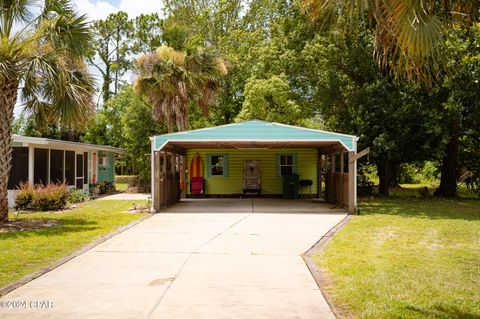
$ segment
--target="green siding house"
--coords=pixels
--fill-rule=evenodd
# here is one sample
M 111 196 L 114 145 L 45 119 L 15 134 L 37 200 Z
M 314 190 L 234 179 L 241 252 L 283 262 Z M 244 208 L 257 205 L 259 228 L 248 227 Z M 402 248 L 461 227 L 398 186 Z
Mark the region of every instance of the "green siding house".
M 153 211 L 157 211 L 183 198 L 192 197 L 239 197 L 247 195 L 254 188 L 257 196 L 272 197 L 280 197 L 284 195 L 284 175 L 298 175 L 299 180 L 308 181 L 308 190 L 301 189 L 303 194 L 342 206 L 352 211 L 356 204 L 356 165 L 357 137 L 349 135 L 275 123 L 254 120 L 220 126 L 162 135 L 152 137 L 152 185 Z M 193 185 L 197 176 L 201 178 L 200 190 Z
M 44 138 L 13 135 L 12 142 L 13 149 L 11 167 L 8 184 L 8 196 L 9 206 L 14 206 L 15 190 L 21 182 L 29 182 L 33 184 L 43 184 L 64 182 L 71 188 L 83 189 L 85 193 L 89 193 L 89 185 L 105 181 L 114 183 L 115 173 L 115 154 L 122 154 L 125 150 L 108 146 L 79 143 Z

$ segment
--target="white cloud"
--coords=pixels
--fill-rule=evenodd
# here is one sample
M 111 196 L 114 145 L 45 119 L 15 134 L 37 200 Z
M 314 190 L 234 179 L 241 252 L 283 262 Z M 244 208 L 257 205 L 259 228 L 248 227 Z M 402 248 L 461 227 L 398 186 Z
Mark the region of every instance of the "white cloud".
M 127 12 L 130 18 L 133 18 L 141 14 L 157 13 L 162 17 L 163 1 L 159 0 L 121 0 L 116 6 L 106 1 L 86 0 L 74 0 L 74 3 L 81 14 L 87 14 L 89 18 L 93 20 L 104 19 L 111 13 L 119 11 Z

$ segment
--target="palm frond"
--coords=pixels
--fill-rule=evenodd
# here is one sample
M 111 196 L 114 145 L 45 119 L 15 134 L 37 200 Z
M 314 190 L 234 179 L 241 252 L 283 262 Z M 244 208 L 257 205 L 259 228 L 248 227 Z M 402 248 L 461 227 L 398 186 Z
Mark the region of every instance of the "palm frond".
M 41 21 L 36 31 L 34 38 L 36 42 L 43 43 L 48 43 L 58 49 L 63 49 L 69 54 L 80 57 L 90 50 L 92 38 L 88 22 L 85 16 L 67 15 L 59 15 L 57 17 Z
M 357 28 L 364 26 L 359 20 L 371 17 L 375 20 L 375 57 L 381 67 L 391 71 L 397 76 L 405 76 L 410 79 L 415 78 L 422 81 L 428 81 L 436 76 L 440 72 L 439 68 L 443 53 L 443 48 L 448 27 L 454 24 L 461 24 L 469 26 L 478 21 L 480 4 L 477 0 L 328 0 L 301 0 L 304 10 L 313 20 L 320 19 L 324 16 L 334 16 L 331 20 L 337 22 L 344 21 L 345 17 L 350 20 L 350 26 Z
M 34 6 L 36 2 L 35 0 L 0 0 L 0 29 L 2 37 L 9 37 L 13 27 L 14 23 L 28 23 L 32 19 L 33 15 Z
M 42 51 L 27 62 L 24 67 L 24 85 L 21 94 L 22 100 L 26 102 L 25 107 L 27 111 L 36 115 L 39 113 L 38 118 L 48 119 L 41 114 L 48 114 L 52 116 L 51 118 L 59 119 L 62 126 L 75 128 L 84 126 L 93 112 L 94 107 L 93 98 L 95 87 L 94 80 L 88 72 L 86 67 L 82 61 L 77 59 L 61 55 L 57 50 L 51 50 L 47 53 Z

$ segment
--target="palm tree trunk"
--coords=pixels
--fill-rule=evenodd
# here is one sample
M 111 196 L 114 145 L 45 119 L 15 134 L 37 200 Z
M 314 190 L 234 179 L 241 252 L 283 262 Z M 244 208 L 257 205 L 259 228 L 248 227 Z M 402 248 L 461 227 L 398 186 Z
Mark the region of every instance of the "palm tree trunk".
M 0 150 L 2 150 L 0 153 L 0 222 L 8 220 L 8 181 L 11 165 L 11 160 L 12 148 L 11 143 L 12 133 L 13 113 L 17 98 L 18 82 L 16 79 L 5 79 L 0 82 Z

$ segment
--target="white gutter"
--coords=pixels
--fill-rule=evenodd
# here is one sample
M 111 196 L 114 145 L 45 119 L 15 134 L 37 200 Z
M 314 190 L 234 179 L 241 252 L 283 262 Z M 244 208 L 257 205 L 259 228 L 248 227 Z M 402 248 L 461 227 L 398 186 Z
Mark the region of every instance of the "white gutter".
M 85 143 L 74 142 L 59 140 L 45 138 L 24 136 L 14 134 L 12 138 L 12 142 L 43 145 L 55 145 L 60 146 L 69 145 L 81 147 L 86 149 L 95 150 L 108 151 L 123 154 L 127 151 L 123 150 L 125 149 L 108 146 Z

